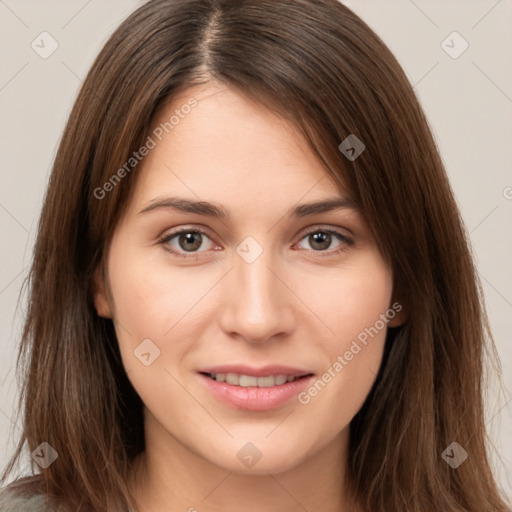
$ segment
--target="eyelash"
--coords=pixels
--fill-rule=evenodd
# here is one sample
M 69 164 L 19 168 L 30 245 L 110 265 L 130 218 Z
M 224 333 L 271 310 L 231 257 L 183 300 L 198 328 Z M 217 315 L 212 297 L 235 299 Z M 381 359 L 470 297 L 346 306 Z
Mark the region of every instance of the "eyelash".
M 312 234 L 319 233 L 323 233 L 332 235 L 338 239 L 342 244 L 336 249 L 329 251 L 321 251 L 309 250 L 309 252 L 318 253 L 318 256 L 325 257 L 336 255 L 346 251 L 348 246 L 354 246 L 354 241 L 346 235 L 340 231 L 328 228 L 317 228 L 315 229 L 311 229 L 302 236 L 299 241 L 301 241 Z M 210 238 L 206 232 L 200 229 L 183 228 L 165 235 L 157 241 L 159 244 L 164 245 L 177 236 L 184 233 L 197 233 L 209 238 Z M 198 259 L 200 253 L 194 252 L 189 254 L 185 254 L 166 247 L 164 249 L 176 256 L 186 259 Z

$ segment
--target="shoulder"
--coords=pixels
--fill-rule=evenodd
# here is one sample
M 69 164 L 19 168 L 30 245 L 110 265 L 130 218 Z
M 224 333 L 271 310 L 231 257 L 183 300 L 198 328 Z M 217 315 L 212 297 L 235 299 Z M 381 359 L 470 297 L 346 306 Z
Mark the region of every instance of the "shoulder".
M 23 492 L 18 489 L 8 486 L 6 487 L 0 488 L 0 512 L 51 512 L 51 509 L 47 506 L 45 495 L 38 493 L 31 493 Z

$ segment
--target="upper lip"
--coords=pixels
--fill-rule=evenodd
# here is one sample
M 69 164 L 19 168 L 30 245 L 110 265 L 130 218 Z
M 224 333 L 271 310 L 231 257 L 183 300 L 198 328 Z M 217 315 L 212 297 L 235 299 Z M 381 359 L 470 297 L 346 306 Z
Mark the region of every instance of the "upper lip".
M 214 366 L 203 368 L 199 370 L 199 373 L 213 374 L 224 373 L 232 373 L 251 376 L 260 377 L 275 375 L 282 375 L 299 377 L 312 374 L 313 373 L 307 370 L 280 365 L 269 365 L 257 368 L 246 365 L 234 364 L 223 364 L 225 365 Z

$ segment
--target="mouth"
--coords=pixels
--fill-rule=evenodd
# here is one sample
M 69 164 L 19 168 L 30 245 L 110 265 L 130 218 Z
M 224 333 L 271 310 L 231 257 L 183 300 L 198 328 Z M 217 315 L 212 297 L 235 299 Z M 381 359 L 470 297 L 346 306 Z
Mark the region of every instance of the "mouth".
M 225 365 L 220 367 L 202 369 L 198 373 L 209 392 L 219 401 L 232 407 L 252 411 L 267 411 L 287 404 L 305 388 L 314 376 L 313 372 L 282 366 L 269 366 L 262 368 L 253 368 L 241 365 L 229 366 Z
M 291 382 L 311 376 L 313 374 L 306 374 L 297 376 L 293 375 L 280 374 L 265 376 L 259 376 L 234 373 L 207 373 L 199 372 L 202 374 L 217 382 L 225 383 L 233 386 L 246 387 L 268 388 L 282 385 L 286 383 Z

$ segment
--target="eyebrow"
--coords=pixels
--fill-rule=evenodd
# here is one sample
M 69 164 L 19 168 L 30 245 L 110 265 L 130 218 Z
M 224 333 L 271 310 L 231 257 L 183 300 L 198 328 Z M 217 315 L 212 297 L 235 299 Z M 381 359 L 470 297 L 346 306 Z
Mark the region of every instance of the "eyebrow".
M 187 199 L 175 197 L 166 197 L 164 198 L 157 198 L 149 202 L 138 214 L 144 214 L 159 209 L 169 209 L 188 213 L 192 213 L 206 216 L 218 219 L 222 221 L 228 221 L 230 217 L 229 211 L 220 204 L 204 201 L 195 201 Z M 328 212 L 341 209 L 350 209 L 359 211 L 356 205 L 351 199 L 343 197 L 334 197 L 325 200 L 299 205 L 292 208 L 285 214 L 289 217 L 300 218 Z

